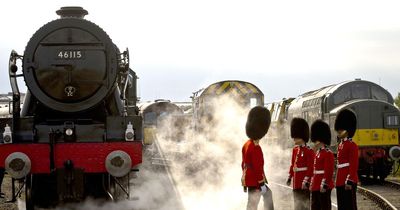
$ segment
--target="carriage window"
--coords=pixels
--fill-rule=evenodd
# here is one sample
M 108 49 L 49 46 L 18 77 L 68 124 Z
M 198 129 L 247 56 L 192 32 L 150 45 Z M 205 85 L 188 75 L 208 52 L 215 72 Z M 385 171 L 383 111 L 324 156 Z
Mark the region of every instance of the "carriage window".
M 317 99 L 313 99 L 312 104 L 312 106 L 315 106 L 317 103 L 318 99 L 316 98 Z
M 146 113 L 144 116 L 144 123 L 147 124 L 151 124 L 155 125 L 156 124 L 157 116 L 155 112 L 148 112 L 150 113 Z
M 250 108 L 252 108 L 256 106 L 257 106 L 257 98 L 250 98 Z
M 307 121 L 308 121 L 309 117 L 308 111 L 306 111 L 302 113 L 302 118 Z
M 387 101 L 388 103 L 388 97 L 386 93 L 380 88 L 375 86 L 373 86 L 371 87 L 372 99 L 379 100 Z
M 355 99 L 368 99 L 370 98 L 369 89 L 369 85 L 363 84 L 355 84 L 351 86 L 352 90 L 352 98 Z
M 395 116 L 391 115 L 393 116 L 387 116 L 387 125 L 390 126 L 398 126 L 399 124 L 399 116 Z
M 334 94 L 333 99 L 333 103 L 336 105 L 340 104 L 351 99 L 351 94 L 350 89 L 349 87 L 345 87 L 343 88 L 342 88 L 335 93 L 337 94 Z
M 272 119 L 274 121 L 278 121 L 279 113 L 281 105 L 282 104 L 278 104 L 278 102 L 274 108 Z

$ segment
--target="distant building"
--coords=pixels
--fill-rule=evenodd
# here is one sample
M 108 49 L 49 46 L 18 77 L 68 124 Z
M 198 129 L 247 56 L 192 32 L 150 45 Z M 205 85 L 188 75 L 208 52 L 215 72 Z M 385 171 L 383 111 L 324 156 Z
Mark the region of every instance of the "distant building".
M 12 93 L 10 92 L 6 94 L 1 94 L 0 92 L 0 118 L 8 117 L 12 117 L 11 116 L 10 112 L 12 111 L 9 106 L 11 105 L 12 99 Z M 21 106 L 25 98 L 25 93 L 21 93 Z
M 12 92 L 10 92 L 6 94 L 0 93 L 0 108 L 3 107 L 8 107 L 8 106 L 11 102 L 13 97 L 12 96 Z M 23 103 L 25 97 L 25 93 L 21 93 L 21 103 Z

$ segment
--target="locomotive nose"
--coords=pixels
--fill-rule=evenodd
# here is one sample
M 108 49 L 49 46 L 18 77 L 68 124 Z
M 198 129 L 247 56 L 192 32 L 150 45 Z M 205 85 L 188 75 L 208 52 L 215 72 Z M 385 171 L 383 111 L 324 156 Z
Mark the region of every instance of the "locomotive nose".
M 107 158 L 106 156 L 105 166 L 108 173 L 115 177 L 122 177 L 126 175 L 130 172 L 132 163 L 130 156 L 125 152 L 121 150 L 117 150 L 108 154 Z
M 31 161 L 29 157 L 25 154 L 20 152 L 15 152 L 8 155 L 8 156 L 5 161 L 5 168 L 7 172 L 11 177 L 15 179 L 19 179 L 23 178 L 30 173 L 31 169 Z

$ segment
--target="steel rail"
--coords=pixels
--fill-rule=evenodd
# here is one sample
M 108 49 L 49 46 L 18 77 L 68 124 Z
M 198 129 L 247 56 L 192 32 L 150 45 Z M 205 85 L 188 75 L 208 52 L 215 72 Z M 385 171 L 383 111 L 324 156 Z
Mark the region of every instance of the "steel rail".
M 375 202 L 378 206 L 385 210 L 397 210 L 397 208 L 387 200 L 378 194 L 372 191 L 367 189 L 360 186 L 357 186 L 357 191 Z

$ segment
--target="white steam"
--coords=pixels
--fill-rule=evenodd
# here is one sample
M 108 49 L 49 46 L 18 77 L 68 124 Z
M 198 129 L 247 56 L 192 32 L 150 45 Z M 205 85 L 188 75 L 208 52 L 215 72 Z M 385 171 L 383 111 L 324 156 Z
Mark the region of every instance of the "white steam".
M 163 119 L 163 125 L 158 125 L 157 142 L 144 150 L 144 163 L 139 167 L 140 171 L 137 178 L 131 180 L 132 185 L 131 189 L 132 197 L 137 197 L 138 200 L 115 203 L 101 203 L 90 200 L 68 209 L 102 210 L 109 209 L 125 210 L 130 209 L 173 210 L 177 209 L 198 210 L 212 210 L 216 209 L 233 210 L 245 209 L 247 202 L 247 194 L 243 192 L 241 184 L 241 150 L 243 145 L 248 138 L 245 133 L 245 125 L 249 107 L 243 108 L 227 97 L 214 101 L 213 122 L 204 121 L 204 129 L 201 133 L 195 132 L 191 123 L 180 124 L 176 122 L 177 116 L 173 115 Z M 272 190 L 275 209 L 292 209 L 292 197 L 291 190 L 275 184 L 284 184 L 287 177 L 291 152 L 292 141 L 288 139 L 287 128 L 272 125 L 267 136 L 262 139 L 260 143 L 264 154 L 265 170 L 269 185 Z M 259 208 L 263 204 L 261 199 Z M 158 152 L 161 147 L 162 153 Z M 166 170 L 165 164 L 169 165 Z
M 172 176 L 176 183 L 176 187 L 179 192 L 184 208 L 192 210 L 203 209 L 226 209 L 230 210 L 239 209 L 245 209 L 247 201 L 247 195 L 243 191 L 240 180 L 242 175 L 241 166 L 241 150 L 243 145 L 248 138 L 245 133 L 245 125 L 249 107 L 243 108 L 230 98 L 224 97 L 213 102 L 214 113 L 212 113 L 213 119 L 211 123 L 205 120 L 200 123 L 204 124 L 202 133 L 198 133 L 192 129 L 186 127 L 185 140 L 177 145 L 175 139 L 163 138 L 163 133 L 158 133 L 158 142 L 168 159 L 172 159 L 171 170 Z M 275 132 L 278 137 L 274 139 L 270 138 L 266 138 L 262 139 L 261 144 L 263 150 L 265 162 L 265 172 L 268 180 L 281 183 L 287 178 L 290 154 L 291 150 L 286 146 L 281 147 L 283 142 L 291 144 L 290 140 L 281 138 L 281 136 L 287 136 L 287 134 L 281 135 L 288 129 L 281 129 L 276 132 L 276 128 L 272 125 L 270 132 Z M 280 203 L 274 198 L 282 198 L 282 189 L 285 198 L 290 191 L 270 184 L 273 191 L 273 195 L 276 209 L 279 209 Z M 171 122 L 167 122 L 160 131 L 171 129 Z M 180 152 L 176 157 L 176 151 Z

